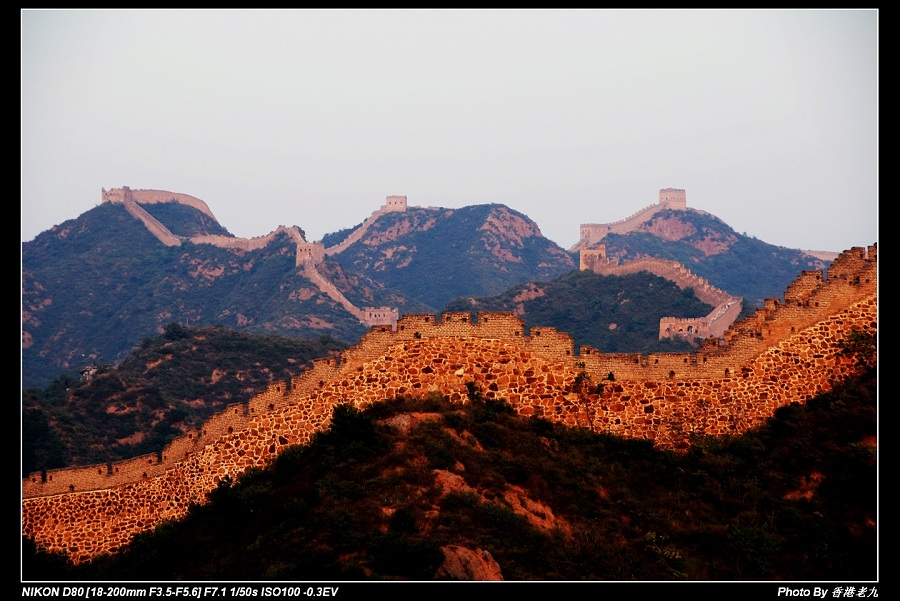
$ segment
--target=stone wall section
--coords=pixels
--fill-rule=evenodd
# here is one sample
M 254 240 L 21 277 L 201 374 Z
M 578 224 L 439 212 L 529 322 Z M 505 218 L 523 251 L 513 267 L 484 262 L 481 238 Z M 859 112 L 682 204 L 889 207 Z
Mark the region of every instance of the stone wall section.
M 695 274 L 677 261 L 669 261 L 652 257 L 642 257 L 623 264 L 614 263 L 610 261 L 596 261 L 593 271 L 601 275 L 625 275 L 646 271 L 674 282 L 680 289 L 693 288 L 696 296 L 703 302 L 714 306 L 723 304 L 736 298 L 712 285 L 705 279 Z
M 151 233 L 163 244 L 167 246 L 180 246 L 182 242 L 182 238 L 174 235 L 171 231 L 139 205 L 130 198 L 126 197 L 123 203 L 124 207 L 128 213 L 143 223 L 147 230 Z
M 396 308 L 386 307 L 370 307 L 360 308 L 356 306 L 331 282 L 320 273 L 311 259 L 301 263 L 302 274 L 315 285 L 325 294 L 334 300 L 363 324 L 368 326 L 379 325 L 386 325 L 390 327 L 394 327 L 399 317 L 399 312 Z
M 128 199 L 141 204 L 148 204 L 170 202 L 176 202 L 190 206 L 202 212 L 214 220 L 218 221 L 205 202 L 190 195 L 159 190 L 132 189 L 126 186 L 115 188 L 109 190 L 101 189 L 101 202 L 123 202 Z
M 523 340 L 525 348 L 536 354 L 545 356 L 569 359 L 575 357 L 575 347 L 574 342 L 570 336 L 566 333 L 558 332 L 556 328 L 550 327 L 535 327 L 530 328 L 528 337 Z
M 804 270 L 788 287 L 783 296 L 785 304 L 801 304 L 809 299 L 809 298 L 818 288 L 821 284 L 823 276 L 822 272 L 817 270 Z
M 297 250 L 295 264 L 299 265 L 305 260 L 309 258 L 321 257 L 322 253 L 315 250 L 316 243 L 308 243 L 299 229 L 295 226 L 290 227 L 280 226 L 266 235 L 249 238 L 242 238 L 219 235 L 203 235 L 191 237 L 190 242 L 197 244 L 208 244 L 222 248 L 236 250 L 251 251 L 261 249 L 269 245 L 277 237 L 282 234 L 286 235 L 296 246 Z
M 685 190 L 681 189 L 666 188 L 660 190 L 658 203 L 645 207 L 627 218 L 614 222 L 603 224 L 580 224 L 580 240 L 570 248 L 571 253 L 598 243 L 610 233 L 625 234 L 634 230 L 644 223 L 650 220 L 658 212 L 665 209 L 687 210 Z
M 302 263 L 301 268 L 302 274 L 328 296 L 334 300 L 361 322 L 364 316 L 362 310 L 358 308 L 351 302 L 329 281 L 317 270 L 312 262 L 307 261 Z
M 197 244 L 208 244 L 227 249 L 254 250 L 266 247 L 274 238 L 283 233 L 298 245 L 297 264 L 311 256 L 316 256 L 321 260 L 324 256 L 324 247 L 315 250 L 305 239 L 299 228 L 280 226 L 268 234 L 248 239 L 218 235 L 205 235 L 186 238 L 177 236 L 139 205 L 167 202 L 175 202 L 190 206 L 202 212 L 218 222 L 205 202 L 189 195 L 158 190 L 132 190 L 126 186 L 109 190 L 101 189 L 101 201 L 123 204 L 127 211 L 142 222 L 148 230 L 164 244 L 169 246 L 180 245 L 185 239 Z
M 328 256 L 339 254 L 360 240 L 374 222 L 383 215 L 392 212 L 405 212 L 407 208 L 407 200 L 406 196 L 387 196 L 384 204 L 367 218 L 349 236 L 339 243 L 326 249 L 325 252 Z

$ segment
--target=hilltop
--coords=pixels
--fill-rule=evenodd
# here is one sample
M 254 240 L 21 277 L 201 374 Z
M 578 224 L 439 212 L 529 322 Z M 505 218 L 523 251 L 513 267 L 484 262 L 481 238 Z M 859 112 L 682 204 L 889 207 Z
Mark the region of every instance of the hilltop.
M 619 221 L 606 224 L 582 223 L 580 229 L 580 239 L 569 251 L 582 253 L 599 252 L 613 264 L 624 264 L 646 257 L 676 261 L 714 286 L 743 299 L 750 309 L 762 306 L 767 298 L 777 298 L 802 270 L 824 270 L 837 253 L 815 253 L 775 246 L 736 232 L 727 224 L 710 213 L 688 206 L 686 190 L 667 188 L 660 190 L 658 201 Z
M 344 269 L 384 282 L 386 286 L 401 290 L 436 310 L 457 296 L 497 294 L 516 284 L 527 281 L 553 278 L 574 269 L 577 265 L 573 258 L 554 243 L 543 237 L 537 224 L 520 213 L 502 205 L 493 204 L 451 209 L 411 207 L 402 212 L 391 212 L 372 225 L 360 239 L 335 256 Z

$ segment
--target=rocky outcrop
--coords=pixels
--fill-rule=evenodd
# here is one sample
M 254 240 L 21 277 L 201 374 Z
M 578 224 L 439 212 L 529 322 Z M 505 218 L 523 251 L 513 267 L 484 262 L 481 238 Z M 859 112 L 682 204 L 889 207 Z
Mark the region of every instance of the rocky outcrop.
M 437 579 L 468 581 L 502 581 L 503 578 L 500 567 L 489 552 L 481 549 L 473 550 L 459 545 L 449 545 L 441 548 L 445 557 L 444 563 L 440 566 L 436 573 Z

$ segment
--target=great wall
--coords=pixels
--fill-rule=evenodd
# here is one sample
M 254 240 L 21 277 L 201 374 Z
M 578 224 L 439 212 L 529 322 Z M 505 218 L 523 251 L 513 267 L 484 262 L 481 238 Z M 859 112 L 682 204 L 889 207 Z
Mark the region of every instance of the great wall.
M 714 307 L 707 316 L 695 318 L 664 317 L 660 319 L 659 339 L 683 339 L 692 342 L 699 339 L 721 338 L 742 312 L 742 299 L 733 296 L 713 286 L 707 281 L 694 274 L 683 265 L 675 261 L 668 261 L 652 257 L 644 257 L 621 264 L 609 258 L 605 244 L 598 244 L 610 233 L 624 234 L 634 230 L 654 217 L 659 212 L 667 209 L 687 211 L 686 193 L 684 189 L 666 188 L 660 190 L 658 203 L 644 208 L 626 219 L 611 224 L 581 224 L 580 239 L 569 251 L 579 251 L 581 270 L 587 270 L 602 275 L 625 275 L 645 271 L 672 281 L 681 289 L 692 288 L 698 299 Z
M 328 427 L 334 406 L 347 403 L 360 407 L 399 396 L 443 395 L 463 404 L 472 385 L 488 399 L 505 399 L 521 414 L 653 442 L 659 449 L 687 449 L 693 434 L 719 436 L 743 433 L 765 421 L 782 405 L 806 401 L 856 373 L 856 362 L 840 353 L 840 344 L 853 330 L 877 335 L 877 246 L 848 249 L 836 258 L 826 273 L 806 270 L 785 291 L 783 300 L 769 299 L 755 314 L 732 325 L 721 338 L 708 339 L 696 352 L 664 354 L 604 354 L 584 345 L 576 350 L 571 337 L 552 328 L 532 327 L 527 331 L 522 321 L 511 313 L 404 315 L 393 325 L 376 325 L 354 346 L 337 358 L 317 360 L 311 369 L 289 382 L 274 384 L 247 404 L 230 406 L 201 427 L 167 445 L 161 452 L 116 463 L 31 473 L 22 483 L 22 532 L 43 549 L 62 552 L 78 563 L 121 548 L 136 534 L 185 516 L 191 503 L 205 504 L 207 493 L 226 477 L 236 478 L 248 468 L 267 465 L 285 446 L 308 443 L 314 433 Z M 575 386 L 585 376 L 603 386 L 589 394 Z
M 626 234 L 634 230 L 644 223 L 652 219 L 655 214 L 665 209 L 680 210 L 687 210 L 686 193 L 685 189 L 666 188 L 660 190 L 658 203 L 645 207 L 629 217 L 615 222 L 603 224 L 581 224 L 579 241 L 570 248 L 570 252 L 576 252 L 584 248 L 589 248 L 601 242 L 609 233 Z
M 391 212 L 405 211 L 407 207 L 406 196 L 388 196 L 384 205 L 374 212 L 339 245 L 326 249 L 321 242 L 308 242 L 297 227 L 280 226 L 268 234 L 248 239 L 221 235 L 177 236 L 142 207 L 141 204 L 148 204 L 174 202 L 193 207 L 218 222 L 205 202 L 189 195 L 159 190 L 133 190 L 127 186 L 109 190 L 101 189 L 101 202 L 122 204 L 130 215 L 141 221 L 150 233 L 166 246 L 178 246 L 186 241 L 196 244 L 208 244 L 222 248 L 248 251 L 263 248 L 280 235 L 286 235 L 296 246 L 295 265 L 300 268 L 305 277 L 365 325 L 395 325 L 399 315 L 398 309 L 390 307 L 357 307 L 316 269 L 326 256 L 340 253 L 353 243 L 359 240 L 371 224 L 382 215 Z

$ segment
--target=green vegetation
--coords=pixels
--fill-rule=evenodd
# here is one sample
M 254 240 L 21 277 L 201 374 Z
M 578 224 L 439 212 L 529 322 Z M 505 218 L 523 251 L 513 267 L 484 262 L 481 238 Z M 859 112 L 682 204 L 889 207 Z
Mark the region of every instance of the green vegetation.
M 144 339 L 133 353 L 117 367 L 99 366 L 89 382 L 63 375 L 44 389 L 32 388 L 23 391 L 23 476 L 38 470 L 119 460 L 162 450 L 166 444 L 232 403 L 246 402 L 275 381 L 285 381 L 303 372 L 313 359 L 343 350 L 347 346 L 327 336 L 314 339 L 291 338 L 272 334 L 254 334 L 217 326 L 187 327 L 171 322 L 160 336 Z
M 577 346 L 589 345 L 603 352 L 672 352 L 689 350 L 693 348 L 687 341 L 659 341 L 659 321 L 661 317 L 703 317 L 714 309 L 695 297 L 692 289 L 681 290 L 672 282 L 646 272 L 622 276 L 602 276 L 586 271 L 575 270 L 548 282 L 518 285 L 497 296 L 484 298 L 461 298 L 448 303 L 446 311 L 466 311 L 476 313 L 486 311 L 516 311 L 521 307 L 521 317 L 528 326 L 551 326 L 572 336 Z M 521 296 L 527 300 L 515 300 Z
M 337 409 L 330 429 L 317 435 L 310 445 L 286 449 L 268 469 L 255 469 L 209 493 L 210 503 L 193 507 L 186 519 L 141 536 L 122 553 L 76 567 L 24 540 L 23 577 L 41 580 L 424 580 L 436 577 L 443 545 L 489 550 L 507 580 L 727 580 L 868 581 L 877 578 L 876 372 L 870 369 L 857 379 L 807 403 L 785 406 L 764 426 L 739 438 L 697 438 L 689 451 L 681 455 L 654 449 L 651 443 L 567 428 L 541 419 L 519 417 L 504 401 L 485 401 L 473 385 L 467 405 L 454 405 L 437 395 L 423 400 L 393 399 L 360 411 L 346 405 Z M 430 416 L 403 430 L 391 425 L 393 416 L 427 412 Z M 511 493 L 541 504 L 529 518 L 508 501 Z M 450 471 L 463 480 L 465 487 L 443 489 L 436 475 Z
M 861 370 L 874 369 L 877 365 L 877 335 L 873 333 L 854 330 L 843 340 L 838 343 L 841 348 L 841 353 L 854 359 Z

